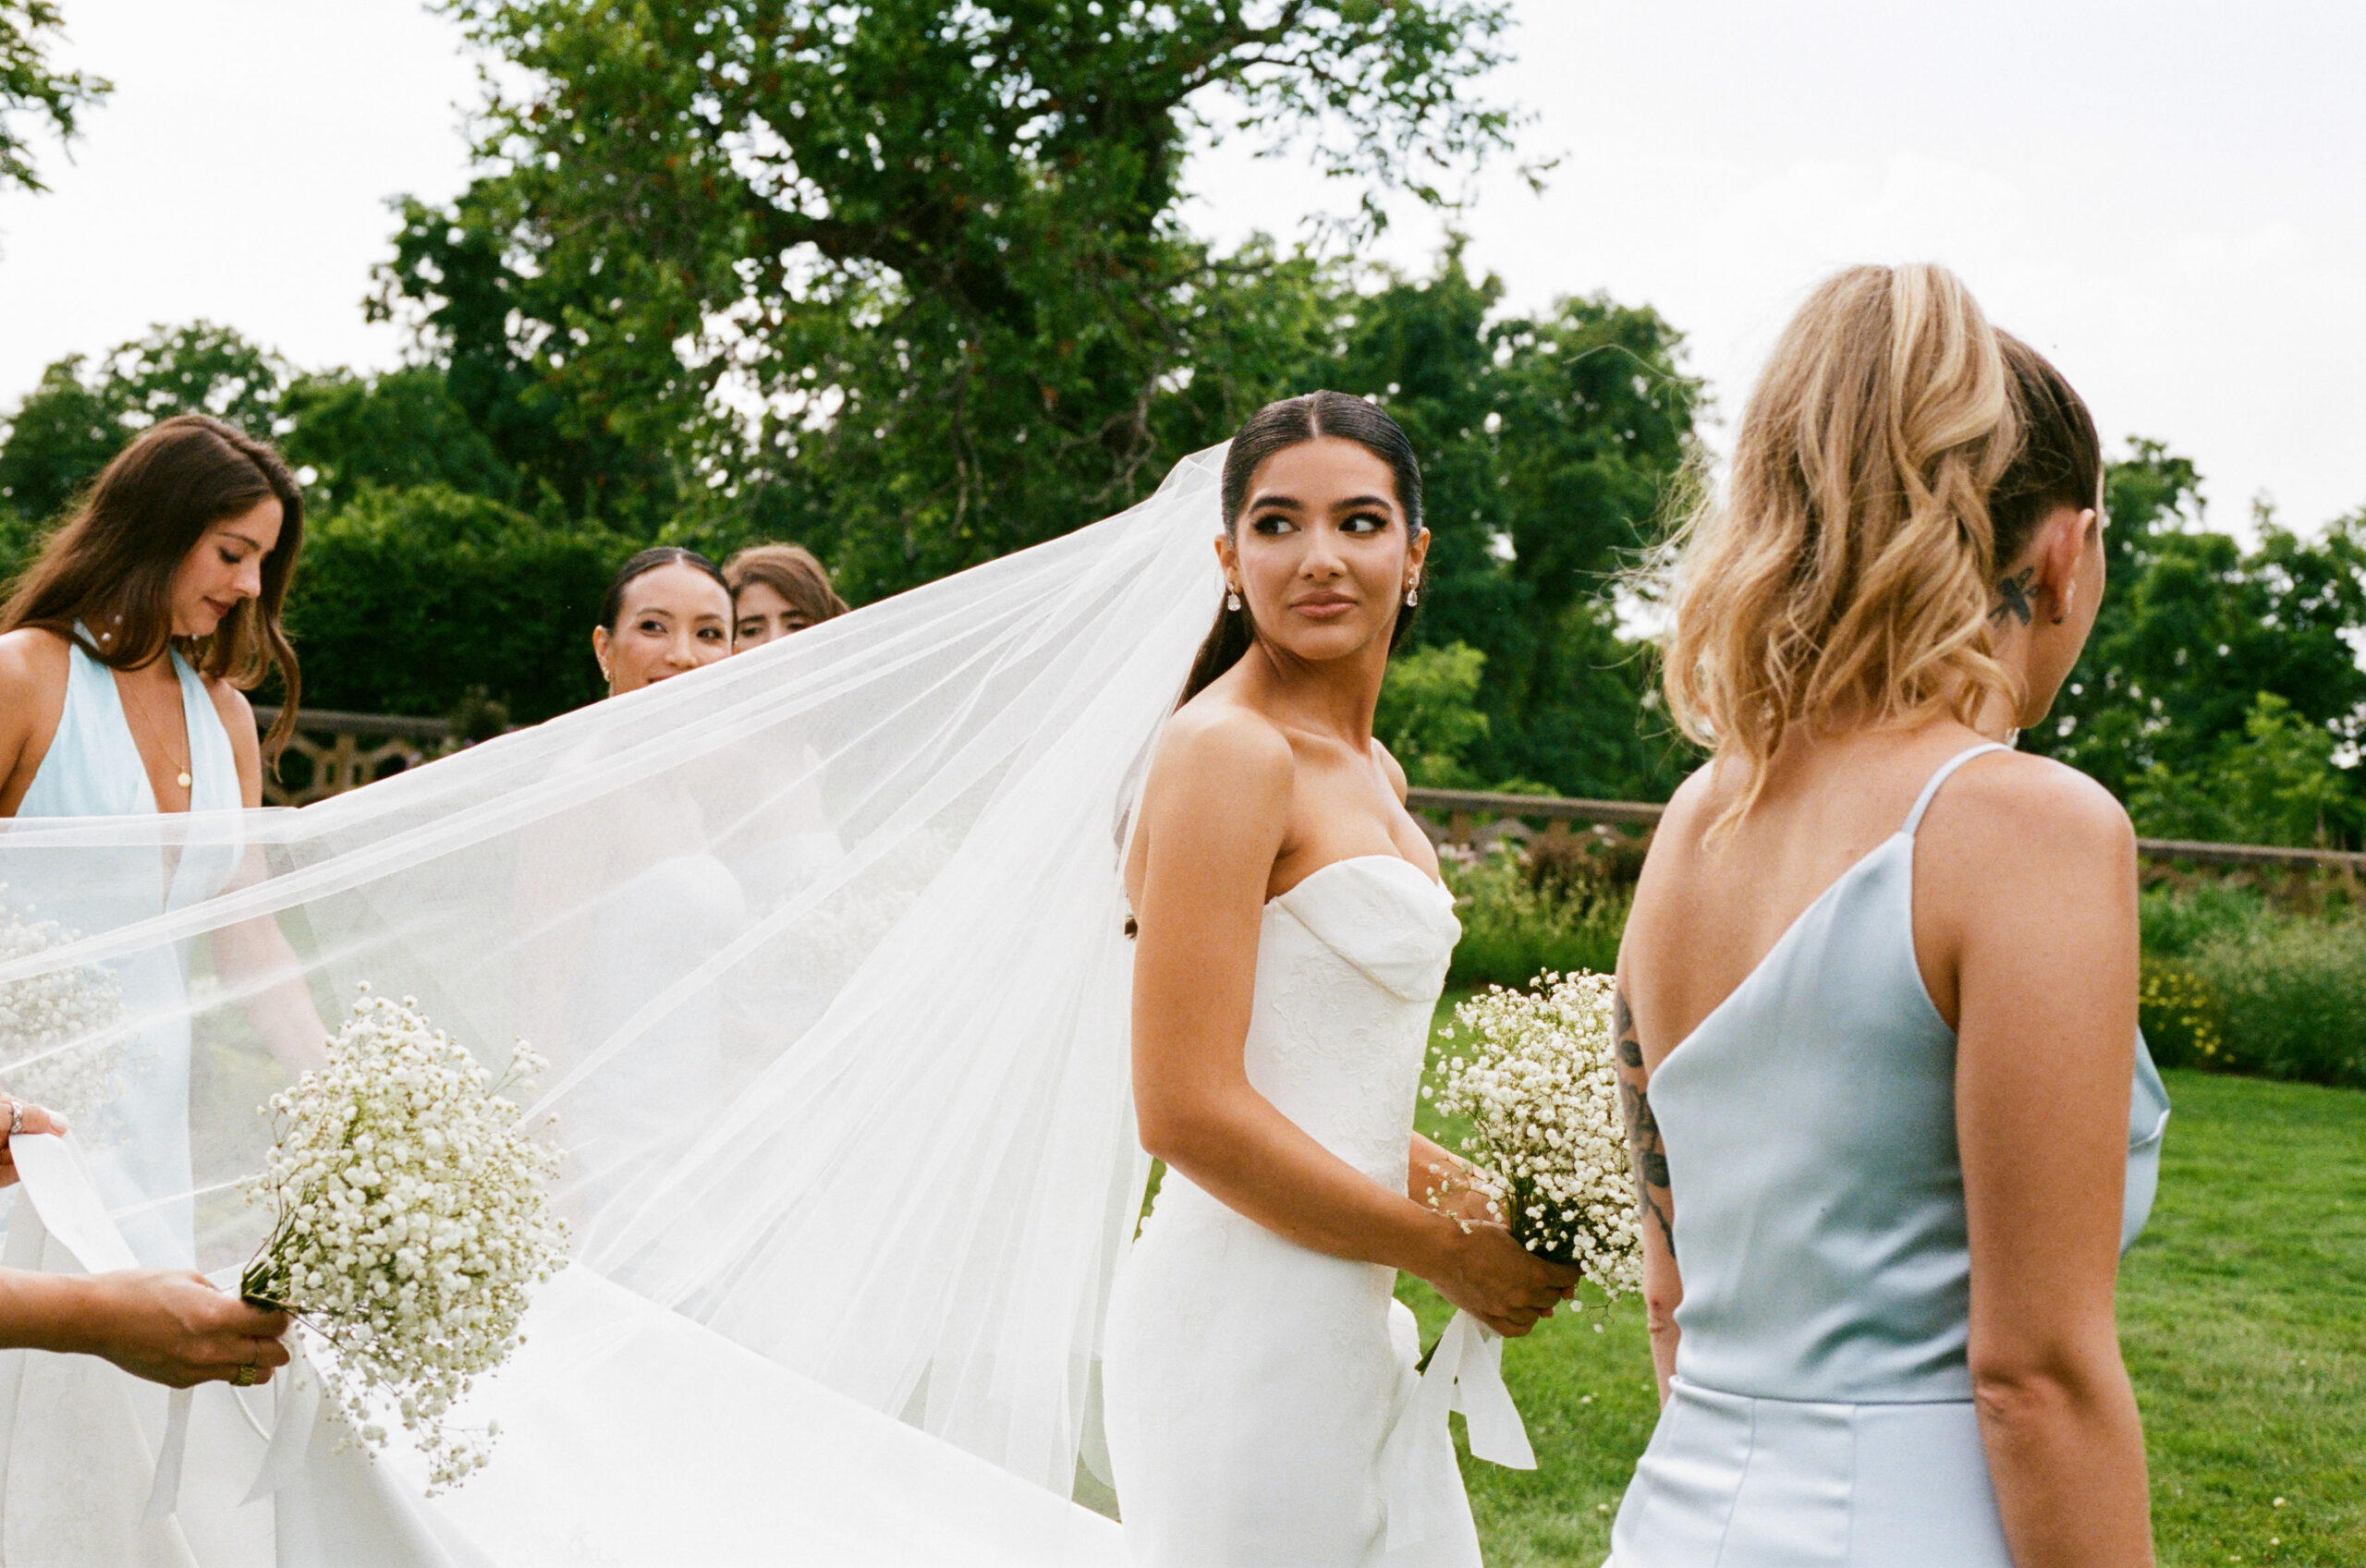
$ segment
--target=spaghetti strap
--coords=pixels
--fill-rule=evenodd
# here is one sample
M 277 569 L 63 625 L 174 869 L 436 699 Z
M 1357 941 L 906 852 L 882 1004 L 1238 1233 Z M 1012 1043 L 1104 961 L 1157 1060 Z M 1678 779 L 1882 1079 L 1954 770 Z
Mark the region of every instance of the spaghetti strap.
M 1909 838 L 1914 835 L 1924 814 L 1941 785 L 1964 763 L 1990 752 L 2014 749 L 2008 744 L 1998 742 L 1990 742 L 1972 747 L 1954 756 L 1940 765 L 1923 787 L 1912 807 L 1901 831 Z

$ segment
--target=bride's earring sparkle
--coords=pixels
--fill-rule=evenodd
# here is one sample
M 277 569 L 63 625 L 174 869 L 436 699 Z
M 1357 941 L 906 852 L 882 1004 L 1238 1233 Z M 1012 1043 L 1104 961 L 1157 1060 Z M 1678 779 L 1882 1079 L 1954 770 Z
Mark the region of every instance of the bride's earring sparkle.
M 1226 612 L 1237 613 L 1242 609 L 1242 602 L 1238 590 L 1228 590 L 1225 601 Z
M 1417 586 L 1409 584 L 1405 593 L 1404 602 L 1405 605 L 1409 607 L 1417 606 L 1419 600 L 1419 594 Z

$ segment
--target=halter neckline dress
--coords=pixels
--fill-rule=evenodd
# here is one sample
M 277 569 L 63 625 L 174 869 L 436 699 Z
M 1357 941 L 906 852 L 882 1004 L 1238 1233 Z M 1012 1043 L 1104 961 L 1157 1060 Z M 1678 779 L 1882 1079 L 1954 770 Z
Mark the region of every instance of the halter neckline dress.
M 134 1251 L 145 1266 L 189 1267 L 192 1254 L 189 1125 L 190 1041 L 184 951 L 161 948 L 116 962 L 127 1014 L 140 1026 L 124 1051 L 119 1096 L 91 1124 L 76 1127 L 91 1148 L 93 1171 Z M 112 670 L 72 641 L 65 701 L 54 737 L 17 812 L 18 819 L 158 815 L 159 808 Z M 86 935 L 106 931 L 208 895 L 222 884 L 237 859 L 237 845 L 207 839 L 167 859 L 153 850 L 123 849 L 127 874 L 107 876 L 104 887 L 12 888 L 3 896 L 15 905 L 30 896 L 42 915 Z M 192 666 L 176 651 L 170 654 L 178 685 L 188 742 L 191 813 L 238 812 L 242 800 L 235 754 L 213 701 Z
M 1611 1568 L 2012 1568 L 1973 1408 L 1968 1354 L 1970 1270 L 1954 1090 L 1957 1039 L 1928 997 L 1913 949 L 1912 890 L 1914 833 L 1943 783 L 1968 760 L 2006 748 L 1991 742 L 1950 758 L 1926 784 L 1901 828 L 1839 878 L 1803 912 L 1750 974 L 1658 1066 L 1648 1088 L 1668 1161 L 1676 1253 L 1684 1287 L 1672 1392 L 1615 1522 Z M 2168 1099 L 2140 1035 L 2130 1102 L 2122 1251 L 2141 1231 L 2155 1188 Z

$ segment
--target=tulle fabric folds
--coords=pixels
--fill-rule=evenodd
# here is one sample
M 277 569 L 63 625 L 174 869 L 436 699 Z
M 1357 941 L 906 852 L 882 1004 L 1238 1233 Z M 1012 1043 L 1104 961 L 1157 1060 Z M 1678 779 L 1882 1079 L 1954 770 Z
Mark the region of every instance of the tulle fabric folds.
M 522 1038 L 553 1062 L 532 1105 L 567 1152 L 559 1200 L 581 1270 L 1064 1496 L 1094 1417 L 1095 1352 L 1110 1278 L 1138 1210 L 1144 1163 L 1132 1134 L 1126 1055 L 1130 960 L 1119 870 L 1133 793 L 1222 590 L 1213 558 L 1220 449 L 1184 460 L 1153 498 L 1109 520 L 695 673 L 301 809 L 193 817 L 13 821 L 1 838 L 0 1088 L 84 1095 L 78 1125 L 118 1224 L 152 1262 L 242 1263 L 267 1221 L 238 1190 L 273 1136 L 262 1103 L 310 1059 L 361 984 L 405 996 L 490 1064 Z M 187 1053 L 186 1108 L 152 1091 L 157 1054 Z M 187 1170 L 140 1161 L 187 1115 Z

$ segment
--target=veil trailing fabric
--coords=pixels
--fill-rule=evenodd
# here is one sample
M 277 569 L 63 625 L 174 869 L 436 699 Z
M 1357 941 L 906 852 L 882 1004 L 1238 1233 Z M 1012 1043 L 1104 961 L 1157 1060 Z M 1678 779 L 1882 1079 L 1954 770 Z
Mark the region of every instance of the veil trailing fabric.
M 531 1106 L 567 1153 L 556 1202 L 575 1234 L 555 1337 L 575 1348 L 697 1327 L 693 1357 L 743 1370 L 752 1401 L 774 1371 L 810 1381 L 1066 1499 L 1097 1419 L 1096 1349 L 1108 1284 L 1139 1209 L 1145 1166 L 1130 1124 L 1122 857 L 1135 791 L 1222 590 L 1213 553 L 1222 449 L 1184 459 L 1153 497 L 1116 517 L 706 668 L 299 810 L 137 819 L 19 820 L 0 830 L 0 1086 L 34 1099 L 79 1092 L 77 1134 L 116 1224 L 213 1271 L 244 1262 L 268 1218 L 238 1191 L 273 1136 L 260 1107 L 307 1060 L 361 985 L 404 996 L 491 1064 L 521 1038 L 552 1062 Z M 163 1136 L 128 1037 L 188 1057 L 189 1172 L 106 1179 L 110 1154 Z M 533 1472 L 535 1436 L 509 1422 L 489 1469 L 456 1495 L 500 1497 L 504 1468 Z M 625 1404 L 654 1409 L 672 1369 L 656 1364 Z M 531 1343 L 502 1380 L 570 1351 Z M 758 1445 L 774 1416 L 726 1411 Z

